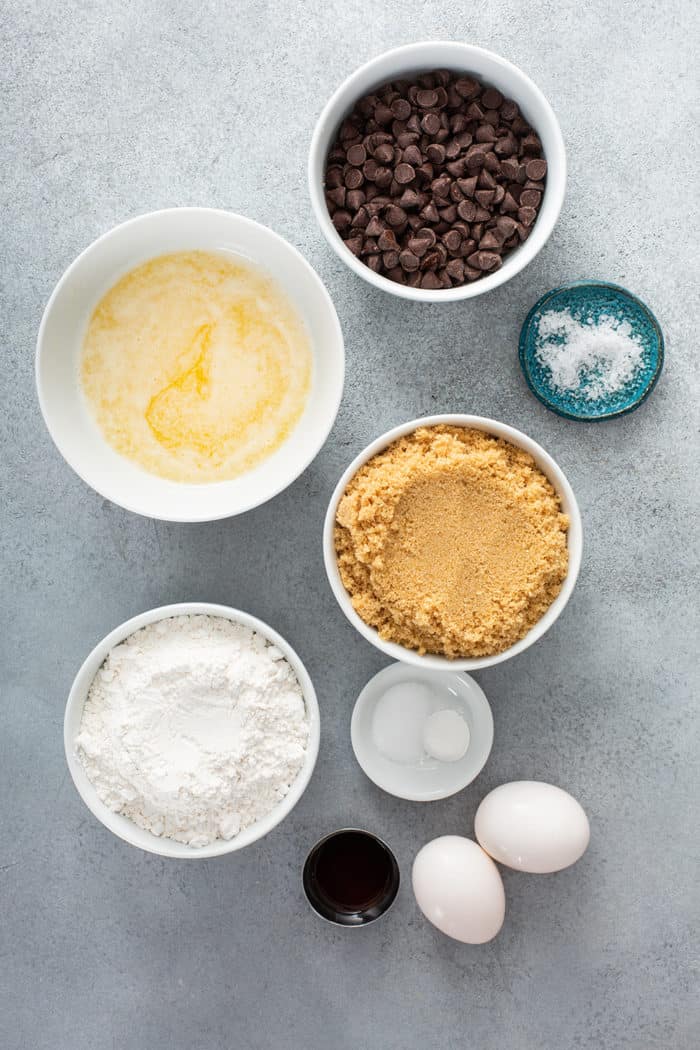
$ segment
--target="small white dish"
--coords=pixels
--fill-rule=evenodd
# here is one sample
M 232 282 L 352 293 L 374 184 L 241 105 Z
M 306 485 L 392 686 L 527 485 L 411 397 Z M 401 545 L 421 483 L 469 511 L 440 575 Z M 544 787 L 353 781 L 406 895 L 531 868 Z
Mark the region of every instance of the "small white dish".
M 40 406 L 49 433 L 67 463 L 96 492 L 128 510 L 157 519 L 182 522 L 208 521 L 236 515 L 262 504 L 291 484 L 307 467 L 323 445 L 335 419 L 342 395 L 344 376 L 344 341 L 335 308 L 323 283 L 299 251 L 271 230 L 243 216 L 208 208 L 178 208 L 141 215 L 109 231 L 84 250 L 61 277 L 45 309 L 38 334 L 36 353 L 36 381 Z M 230 481 L 199 484 L 180 483 L 151 474 L 110 448 L 89 411 L 79 383 L 79 361 L 86 327 L 95 305 L 122 275 L 150 258 L 181 250 L 226 251 L 249 260 L 279 282 L 304 319 L 311 340 L 313 356 L 312 386 L 304 414 L 283 445 L 255 468 Z
M 316 764 L 320 738 L 320 714 L 313 684 L 299 656 L 279 634 L 262 621 L 242 611 L 215 604 L 197 602 L 172 604 L 153 609 L 131 618 L 117 627 L 95 646 L 77 673 L 69 694 L 64 717 L 64 746 L 68 767 L 75 786 L 84 803 L 101 823 L 121 839 L 148 852 L 168 857 L 183 859 L 201 859 L 219 856 L 237 851 L 260 839 L 286 818 L 304 793 Z M 183 615 L 205 615 L 222 617 L 251 628 L 276 645 L 292 667 L 301 687 L 309 719 L 309 738 L 303 766 L 285 798 L 264 818 L 246 828 L 230 840 L 217 840 L 204 847 L 193 847 L 165 837 L 159 837 L 142 828 L 126 817 L 110 809 L 101 799 L 88 777 L 78 756 L 75 741 L 79 733 L 84 703 L 95 675 L 112 648 L 142 627 L 166 618 Z
M 356 70 L 340 85 L 325 106 L 316 124 L 311 143 L 308 166 L 309 191 L 316 218 L 327 241 L 342 261 L 359 276 L 374 286 L 399 297 L 424 302 L 451 302 L 481 295 L 504 284 L 530 263 L 547 241 L 558 219 L 564 200 L 566 180 L 566 158 L 564 142 L 556 116 L 541 90 L 516 66 L 501 56 L 482 48 L 459 42 L 427 41 L 402 46 L 379 55 Z M 514 100 L 540 137 L 548 167 L 546 184 L 540 209 L 530 237 L 504 259 L 501 269 L 472 283 L 449 289 L 427 290 L 402 285 L 372 271 L 348 249 L 331 222 L 324 195 L 324 173 L 326 158 L 341 122 L 360 98 L 382 84 L 412 74 L 441 68 L 473 74 L 485 83 L 496 87 L 507 97 Z
M 489 756 L 493 741 L 493 718 L 486 696 L 473 678 L 466 674 L 446 671 L 439 672 L 396 662 L 377 673 L 366 685 L 356 701 L 351 722 L 351 740 L 356 759 L 367 776 L 379 787 L 391 795 L 411 801 L 431 801 L 446 798 L 461 790 L 473 781 L 483 768 Z M 467 723 L 470 735 L 469 745 L 463 757 L 453 762 L 440 762 L 426 754 L 419 762 L 407 763 L 392 761 L 379 751 L 373 737 L 373 718 L 377 703 L 390 687 L 417 682 L 427 686 L 435 698 L 435 710 L 447 708 L 458 711 Z
M 573 491 L 564 473 L 552 457 L 536 442 L 520 431 L 506 424 L 485 417 L 457 414 L 444 414 L 415 419 L 393 428 L 370 443 L 350 464 L 341 477 L 331 497 L 325 519 L 323 537 L 324 564 L 331 588 L 345 616 L 364 638 L 393 659 L 433 670 L 469 671 L 496 665 L 522 652 L 544 635 L 561 614 L 573 591 L 581 565 L 583 540 L 581 516 Z M 524 637 L 504 651 L 485 657 L 454 659 L 432 654 L 421 654 L 396 643 L 382 639 L 377 630 L 366 623 L 356 611 L 342 581 L 338 567 L 334 541 L 334 528 L 338 505 L 350 480 L 363 465 L 397 439 L 421 427 L 429 427 L 443 424 L 473 428 L 501 438 L 528 451 L 560 496 L 563 512 L 569 516 L 570 523 L 567 538 L 569 558 L 567 573 L 558 596 L 542 617 Z

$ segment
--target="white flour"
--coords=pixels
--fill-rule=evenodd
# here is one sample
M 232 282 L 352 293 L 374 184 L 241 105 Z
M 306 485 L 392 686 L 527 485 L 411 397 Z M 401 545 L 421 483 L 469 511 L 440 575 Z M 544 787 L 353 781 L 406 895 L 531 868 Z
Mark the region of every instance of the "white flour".
M 77 746 L 85 771 L 105 804 L 150 831 L 197 847 L 219 838 L 228 839 L 267 814 L 287 793 L 303 763 L 308 736 L 308 718 L 301 689 L 290 665 L 277 648 L 252 630 L 220 617 L 197 615 L 169 618 L 143 628 L 115 647 L 96 675 L 86 700 Z

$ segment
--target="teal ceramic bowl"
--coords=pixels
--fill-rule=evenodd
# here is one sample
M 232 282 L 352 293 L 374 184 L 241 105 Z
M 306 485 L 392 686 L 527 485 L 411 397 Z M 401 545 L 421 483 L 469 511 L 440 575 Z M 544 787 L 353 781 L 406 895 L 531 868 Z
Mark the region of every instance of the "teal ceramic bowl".
M 664 339 L 656 318 L 644 303 L 624 288 L 607 282 L 581 281 L 555 288 L 543 296 L 530 311 L 521 330 L 519 345 L 520 364 L 528 386 L 537 399 L 549 409 L 562 417 L 582 421 L 596 421 L 618 417 L 636 409 L 651 393 L 661 373 L 664 357 Z M 591 398 L 588 387 L 592 377 L 583 373 L 580 384 L 573 390 L 562 390 L 553 385 L 550 369 L 537 357 L 540 321 L 545 314 L 567 311 L 577 320 L 597 322 L 600 318 L 611 318 L 615 322 L 629 324 L 632 335 L 642 348 L 640 364 L 627 382 L 613 393 Z

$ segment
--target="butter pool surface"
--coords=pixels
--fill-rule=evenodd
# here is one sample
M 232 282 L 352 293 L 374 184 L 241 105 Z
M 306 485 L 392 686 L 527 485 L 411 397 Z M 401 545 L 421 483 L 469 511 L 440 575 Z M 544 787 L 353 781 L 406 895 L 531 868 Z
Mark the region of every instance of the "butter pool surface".
M 281 446 L 303 414 L 311 383 L 312 357 L 309 338 L 302 319 L 282 289 L 270 278 L 236 256 L 193 251 L 157 256 L 126 274 L 101 298 L 90 319 L 82 350 L 81 382 L 88 405 L 107 442 L 117 451 L 151 473 L 176 481 L 195 483 L 229 480 L 259 464 Z

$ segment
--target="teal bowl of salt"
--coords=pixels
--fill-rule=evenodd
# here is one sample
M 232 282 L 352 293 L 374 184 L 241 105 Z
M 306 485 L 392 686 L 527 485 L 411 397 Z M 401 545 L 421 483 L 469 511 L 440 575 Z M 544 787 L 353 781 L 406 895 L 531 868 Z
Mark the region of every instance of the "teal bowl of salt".
M 661 373 L 664 357 L 664 339 L 658 322 L 647 306 L 624 288 L 607 282 L 581 281 L 556 288 L 544 295 L 529 312 L 521 331 L 519 345 L 520 364 L 530 390 L 547 408 L 566 418 L 583 421 L 593 421 L 614 418 L 633 411 L 650 395 Z

